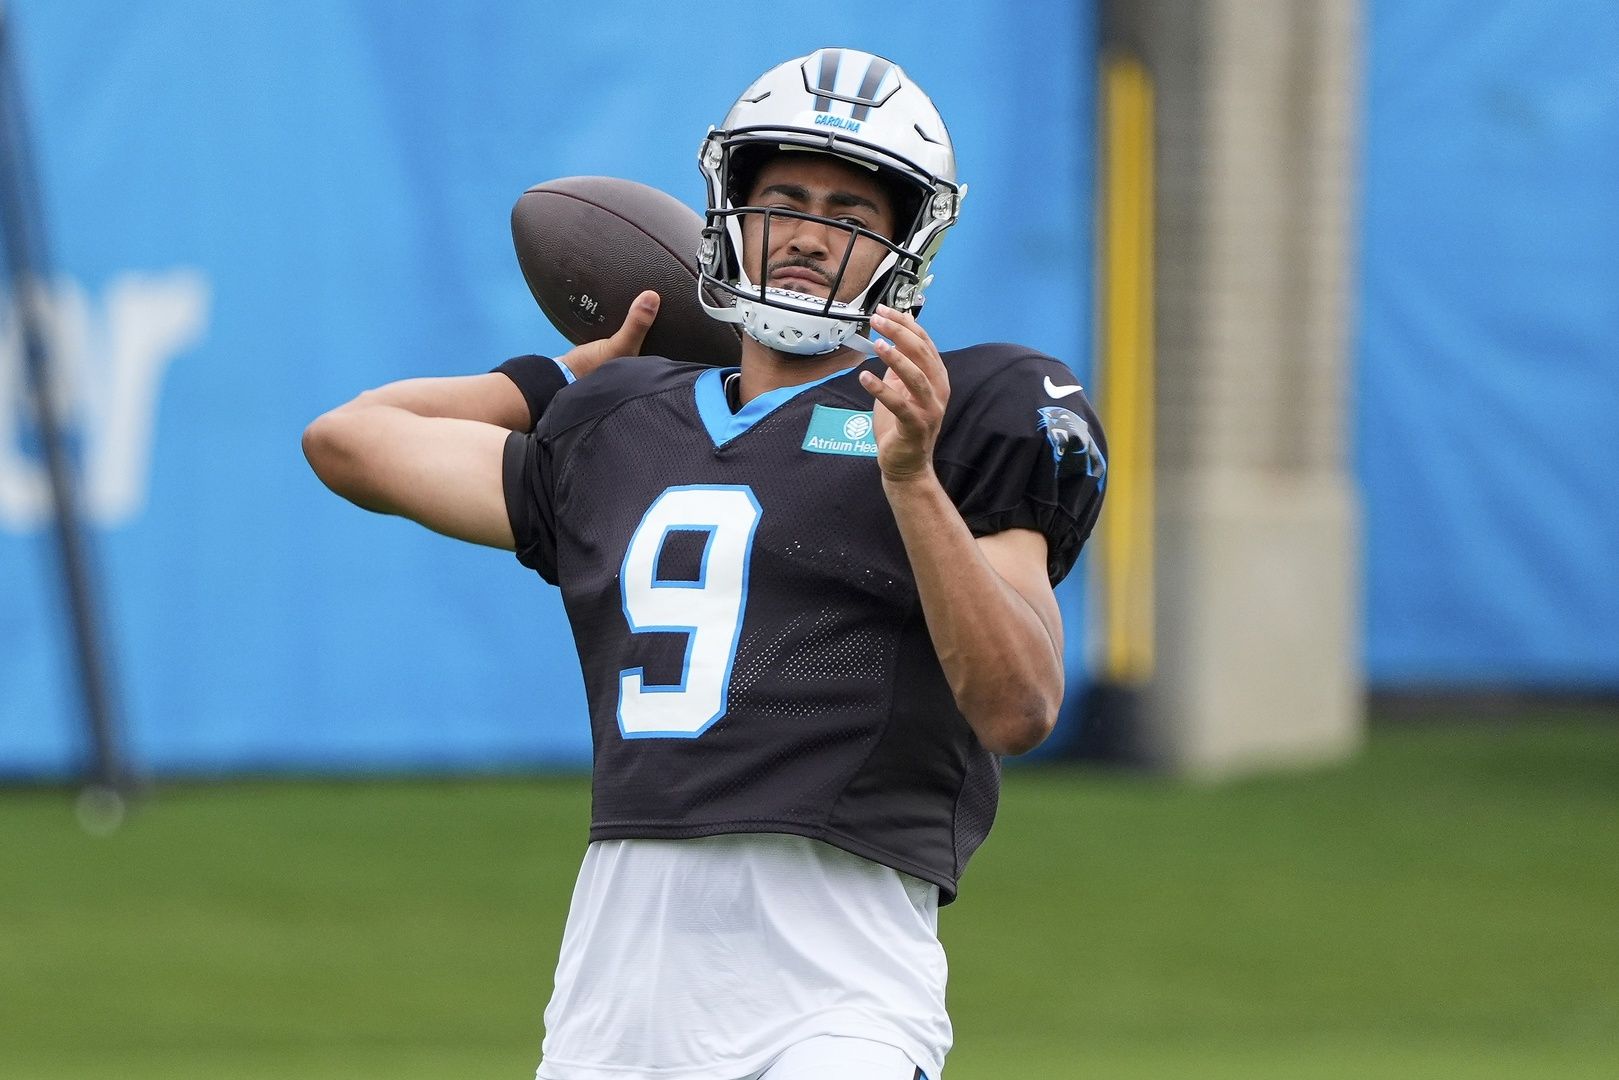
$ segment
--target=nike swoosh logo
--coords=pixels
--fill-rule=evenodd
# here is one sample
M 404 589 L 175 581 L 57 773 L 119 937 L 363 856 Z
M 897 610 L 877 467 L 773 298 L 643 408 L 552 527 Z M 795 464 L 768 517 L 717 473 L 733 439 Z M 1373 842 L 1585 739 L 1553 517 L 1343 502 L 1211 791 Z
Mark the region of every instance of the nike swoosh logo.
M 1082 390 L 1084 388 L 1079 384 L 1060 386 L 1053 383 L 1050 377 L 1046 376 L 1044 380 L 1044 390 L 1051 398 L 1060 399 Z

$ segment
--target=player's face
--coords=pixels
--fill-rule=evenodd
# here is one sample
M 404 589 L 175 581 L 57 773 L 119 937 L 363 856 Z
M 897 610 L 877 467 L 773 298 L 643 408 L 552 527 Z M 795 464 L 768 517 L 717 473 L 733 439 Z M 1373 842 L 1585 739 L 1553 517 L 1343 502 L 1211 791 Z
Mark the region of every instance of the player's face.
M 750 277 L 774 287 L 826 298 L 851 240 L 855 244 L 835 300 L 851 300 L 865 288 L 888 250 L 870 238 L 858 237 L 847 229 L 791 217 L 771 216 L 768 251 L 764 250 L 764 214 L 744 214 L 743 219 L 744 256 Z M 887 191 L 870 172 L 825 154 L 815 153 L 779 153 L 762 168 L 749 195 L 748 205 L 794 210 L 864 228 L 891 239 L 896 231 L 895 212 Z

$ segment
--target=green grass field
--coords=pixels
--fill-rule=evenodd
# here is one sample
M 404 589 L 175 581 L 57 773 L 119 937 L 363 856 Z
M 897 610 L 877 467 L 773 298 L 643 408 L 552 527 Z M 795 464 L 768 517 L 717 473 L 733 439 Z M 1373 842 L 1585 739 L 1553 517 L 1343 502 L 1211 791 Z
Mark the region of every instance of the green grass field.
M 1542 723 L 1381 728 L 1353 766 L 1210 788 L 1051 766 L 1011 774 L 999 824 L 941 921 L 952 962 L 951 1001 L 958 1032 L 948 1080 L 1099 1078 L 1619 1077 L 1619 725 L 1587 716 Z M 531 1077 L 567 896 L 584 841 L 588 797 L 582 779 L 447 782 L 230 784 L 166 789 L 121 833 L 100 839 L 79 832 L 65 792 L 0 791 L 0 1076 L 10 1080 Z

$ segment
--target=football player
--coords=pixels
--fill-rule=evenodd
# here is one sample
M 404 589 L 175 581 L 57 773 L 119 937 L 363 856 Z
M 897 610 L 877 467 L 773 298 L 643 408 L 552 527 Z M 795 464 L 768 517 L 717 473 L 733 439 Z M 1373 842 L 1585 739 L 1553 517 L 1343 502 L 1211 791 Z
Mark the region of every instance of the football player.
M 1054 359 L 1014 345 L 984 345 L 941 353 L 917 319 L 933 257 L 962 204 L 950 138 L 931 100 L 891 61 L 851 49 L 824 49 L 773 68 L 747 90 L 699 150 L 709 206 L 700 261 L 703 281 L 729 301 L 708 310 L 745 331 L 740 366 L 732 371 L 635 356 L 659 301 L 643 293 L 618 335 L 551 360 L 523 356 L 482 377 L 404 382 L 369 392 L 311 424 L 304 449 L 324 482 L 362 507 L 405 516 L 452 536 L 505 548 L 561 590 L 583 667 L 594 745 L 592 824 L 561 950 L 538 1077 L 556 1080 L 906 1080 L 939 1076 L 951 1039 L 937 918 L 996 813 L 1001 757 L 1036 747 L 1052 729 L 1063 693 L 1063 631 L 1052 586 L 1069 571 L 1098 514 L 1106 473 L 1101 431 L 1071 371 Z

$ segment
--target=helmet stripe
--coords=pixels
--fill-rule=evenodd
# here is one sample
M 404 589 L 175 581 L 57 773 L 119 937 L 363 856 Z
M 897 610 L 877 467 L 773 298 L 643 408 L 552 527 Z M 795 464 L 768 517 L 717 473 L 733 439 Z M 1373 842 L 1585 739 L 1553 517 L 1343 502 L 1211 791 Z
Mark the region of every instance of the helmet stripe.
M 822 52 L 818 82 L 816 88 L 818 94 L 814 102 L 814 110 L 821 112 L 829 111 L 831 105 L 831 95 L 835 93 L 836 81 L 842 57 L 842 49 L 827 49 Z
M 893 65 L 883 57 L 873 56 L 870 64 L 867 69 L 857 95 L 863 102 L 853 110 L 852 119 L 859 121 L 867 119 L 871 107 L 869 103 L 875 100 L 876 92 Z

